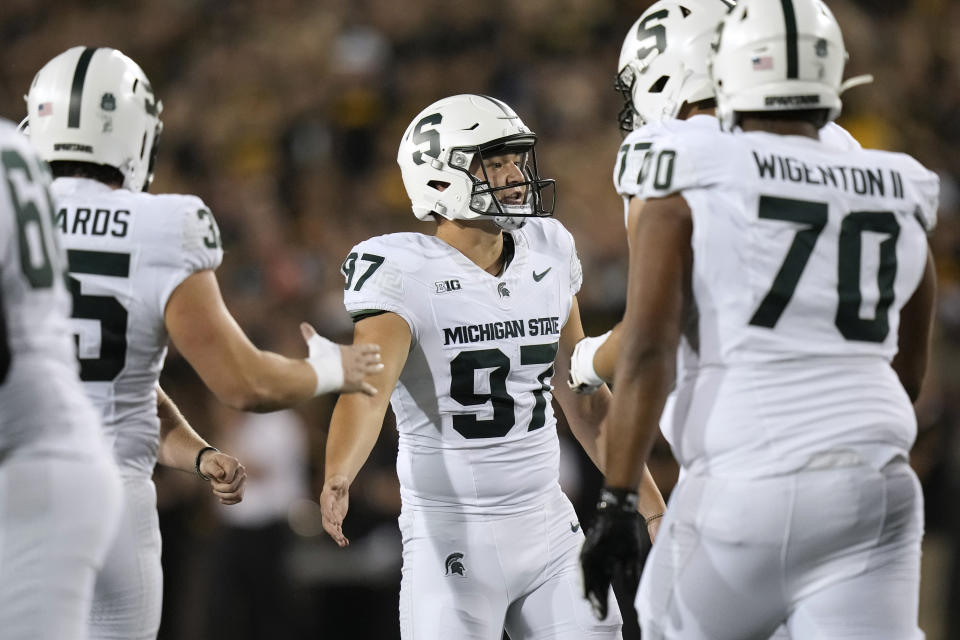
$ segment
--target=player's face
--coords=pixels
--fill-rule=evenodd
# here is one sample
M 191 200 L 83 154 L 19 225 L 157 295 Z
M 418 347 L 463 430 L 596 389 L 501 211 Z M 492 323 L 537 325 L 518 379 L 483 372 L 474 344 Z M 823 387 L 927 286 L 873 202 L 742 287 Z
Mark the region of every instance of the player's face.
M 486 179 L 492 188 L 496 189 L 513 185 L 519 185 L 526 181 L 524 169 L 528 157 L 528 153 L 505 153 L 482 158 L 482 168 L 478 166 L 474 174 L 481 180 Z M 506 204 L 519 205 L 524 202 L 525 192 L 525 187 L 517 186 L 513 188 L 501 189 L 495 192 L 499 201 Z

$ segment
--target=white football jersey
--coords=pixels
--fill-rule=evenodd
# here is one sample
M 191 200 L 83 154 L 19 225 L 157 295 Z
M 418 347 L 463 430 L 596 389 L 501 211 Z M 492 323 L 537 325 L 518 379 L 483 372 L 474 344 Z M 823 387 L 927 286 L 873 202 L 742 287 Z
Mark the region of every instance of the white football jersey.
M 57 208 L 56 220 L 69 258 L 69 287 L 73 298 L 72 331 L 76 335 L 81 377 L 87 393 L 101 413 L 105 429 L 121 471 L 151 474 L 156 461 L 159 423 L 156 408 L 156 389 L 167 350 L 168 337 L 164 320 L 164 309 L 171 293 L 188 276 L 203 269 L 215 269 L 223 258 L 218 228 L 207 206 L 196 196 L 140 193 L 110 187 L 94 180 L 82 178 L 57 178 L 52 189 Z
M 83 392 L 77 376 L 77 365 L 67 321 L 70 310 L 70 300 L 65 281 L 66 260 L 54 227 L 47 166 L 36 155 L 27 139 L 18 133 L 12 123 L 0 119 L 0 290 L 0 459 L 19 450 L 71 456 L 103 453 L 105 449 L 98 416 Z
M 613 177 L 614 187 L 623 200 L 625 229 L 628 227 L 630 201 L 640 193 L 642 178 L 654 158 L 649 151 L 656 141 L 689 132 L 717 133 L 721 130 L 719 121 L 715 116 L 702 114 L 682 120 L 670 119 L 650 122 L 631 132 L 623 141 L 618 151 L 614 167 Z M 680 394 L 679 398 L 671 394 L 660 422 L 662 434 L 671 446 L 674 441 L 674 413 L 678 406 L 683 406 L 685 382 L 697 373 L 698 361 L 697 348 L 685 336 L 681 339 L 677 355 L 675 390 Z M 860 143 L 844 129 L 831 121 L 820 130 L 821 141 L 828 146 L 841 150 L 860 149 Z
M 927 259 L 926 233 L 935 226 L 939 179 L 907 155 L 860 149 L 840 150 L 816 139 L 759 132 L 727 134 L 692 131 L 655 142 L 640 195 L 645 199 L 681 193 L 693 212 L 693 290 L 699 313 L 699 371 L 674 448 L 682 465 L 711 474 L 760 475 L 793 471 L 824 452 L 851 451 L 878 465 L 909 450 L 917 430 L 912 406 L 890 365 L 897 350 L 899 312 L 920 283 Z
M 373 238 L 355 246 L 344 263 L 346 308 L 356 320 L 376 312 L 395 312 L 408 323 L 412 336 L 411 350 L 391 399 L 399 433 L 398 474 L 405 506 L 479 514 L 514 513 L 558 491 L 559 450 L 552 404 L 552 379 L 560 334 L 583 276 L 571 234 L 555 219 L 530 218 L 521 230 L 510 232 L 514 245 L 514 256 L 500 277 L 491 275 L 441 239 L 417 233 L 398 233 Z

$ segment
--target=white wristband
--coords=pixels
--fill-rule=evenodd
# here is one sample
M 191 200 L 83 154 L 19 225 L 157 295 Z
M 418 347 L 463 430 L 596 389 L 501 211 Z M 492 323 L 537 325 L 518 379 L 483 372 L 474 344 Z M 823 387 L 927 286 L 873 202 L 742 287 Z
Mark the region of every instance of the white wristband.
M 317 378 L 317 386 L 314 396 L 341 390 L 344 382 L 344 375 L 340 347 L 341 346 L 315 333 L 307 342 L 309 354 L 306 360 L 314 370 Z
M 597 351 L 610 335 L 611 330 L 602 335 L 594 337 L 585 337 L 577 343 L 571 357 L 570 372 L 571 386 L 579 389 L 588 393 L 594 391 L 604 384 L 604 380 L 596 372 L 593 361 Z

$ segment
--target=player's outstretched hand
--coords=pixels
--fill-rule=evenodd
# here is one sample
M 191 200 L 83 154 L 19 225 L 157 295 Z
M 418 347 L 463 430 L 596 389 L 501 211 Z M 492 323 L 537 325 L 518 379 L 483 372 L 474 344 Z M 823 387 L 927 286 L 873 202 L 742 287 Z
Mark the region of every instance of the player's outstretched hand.
M 343 533 L 342 525 L 347 513 L 349 505 L 349 484 L 346 478 L 342 476 L 331 476 L 324 484 L 320 499 L 323 528 L 341 548 L 349 545 L 349 541 Z
M 245 488 L 246 476 L 245 468 L 236 458 L 218 451 L 211 450 L 203 455 L 199 464 L 199 471 L 208 478 L 214 494 L 222 504 L 231 505 L 242 501 Z
M 373 344 L 356 344 L 352 345 L 340 345 L 344 381 L 341 393 L 361 392 L 370 396 L 376 395 L 377 389 L 366 381 L 367 376 L 378 372 L 384 368 L 381 358 L 379 345 Z
M 608 599 L 611 582 L 615 573 L 620 573 L 631 590 L 635 592 L 638 581 L 638 566 L 640 542 L 639 516 L 637 512 L 637 493 L 628 490 L 604 488 L 598 505 L 595 522 L 588 532 L 581 550 L 580 561 L 583 577 L 585 596 L 590 603 L 596 617 L 601 620 L 606 619 L 608 612 Z
M 367 377 L 383 369 L 379 345 L 371 344 L 339 345 L 321 336 L 308 323 L 300 323 L 301 333 L 308 346 L 309 354 L 307 360 L 314 369 L 318 379 L 317 395 L 334 391 L 344 393 L 360 392 L 370 396 L 376 395 L 377 389 L 367 381 Z

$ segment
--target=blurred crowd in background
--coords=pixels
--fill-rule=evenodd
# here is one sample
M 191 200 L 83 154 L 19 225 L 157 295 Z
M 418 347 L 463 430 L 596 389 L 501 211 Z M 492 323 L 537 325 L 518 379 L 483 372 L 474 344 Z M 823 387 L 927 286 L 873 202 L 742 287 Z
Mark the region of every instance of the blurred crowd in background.
M 331 339 L 350 341 L 352 325 L 342 306 L 340 264 L 353 244 L 370 236 L 400 231 L 432 232 L 432 225 L 413 218 L 395 160 L 400 136 L 412 117 L 433 100 L 457 93 L 484 93 L 507 101 L 537 134 L 541 174 L 558 179 L 558 216 L 575 235 L 586 278 L 578 299 L 588 335 L 605 331 L 624 310 L 626 245 L 621 204 L 610 179 L 620 137 L 615 120 L 621 101 L 612 86 L 621 41 L 650 1 L 584 0 L 163 0 L 63 1 L 3 0 L 0 10 L 0 115 L 18 121 L 25 113 L 23 97 L 35 72 L 51 57 L 74 45 L 118 47 L 142 66 L 163 103 L 164 126 L 153 192 L 197 193 L 210 206 L 220 225 L 227 255 L 218 275 L 228 307 L 257 345 L 291 355 L 306 355 L 297 324 L 306 319 Z M 196 476 L 160 469 L 156 476 L 164 541 L 165 597 L 161 638 L 325 638 L 398 638 L 397 607 L 400 575 L 399 496 L 395 472 L 396 434 L 391 422 L 354 486 L 345 530 L 353 545 L 341 551 L 322 532 L 316 499 L 322 486 L 325 433 L 333 401 L 320 399 L 296 411 L 253 416 L 220 407 L 182 358 L 172 350 L 161 382 L 200 433 L 245 463 L 249 476 L 246 500 L 236 507 L 219 507 Z M 934 360 L 918 410 L 921 430 L 912 459 L 925 488 L 927 518 L 921 620 L 930 640 L 960 637 L 960 186 L 960 3 L 949 0 L 832 0 L 850 55 L 846 76 L 872 72 L 876 82 L 846 95 L 841 123 L 866 146 L 909 152 L 941 176 L 940 223 L 931 239 L 941 277 Z M 600 479 L 561 423 L 562 482 L 588 525 Z M 677 477 L 667 446 L 659 445 L 650 466 L 666 494 Z

